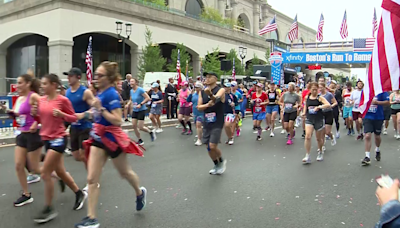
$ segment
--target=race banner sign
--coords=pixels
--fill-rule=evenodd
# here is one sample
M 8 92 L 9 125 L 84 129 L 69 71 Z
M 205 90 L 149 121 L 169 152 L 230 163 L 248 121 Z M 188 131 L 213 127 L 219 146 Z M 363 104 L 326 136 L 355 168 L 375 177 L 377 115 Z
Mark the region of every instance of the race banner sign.
M 372 52 L 314 52 L 312 53 L 282 53 L 283 63 L 296 64 L 316 64 L 314 63 L 325 64 L 356 63 L 369 63 L 371 59 Z

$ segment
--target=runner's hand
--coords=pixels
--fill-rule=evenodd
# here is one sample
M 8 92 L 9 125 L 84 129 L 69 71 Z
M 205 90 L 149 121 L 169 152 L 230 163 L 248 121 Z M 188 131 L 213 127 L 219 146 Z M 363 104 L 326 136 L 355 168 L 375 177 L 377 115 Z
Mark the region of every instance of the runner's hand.
M 136 106 L 136 109 L 140 109 L 142 106 L 143 105 L 139 104 Z
M 392 200 L 398 200 L 399 194 L 399 180 L 397 179 L 395 179 L 392 186 L 389 188 L 383 188 L 379 186 L 377 188 L 376 192 L 376 196 L 378 199 L 380 205 L 382 206 Z
M 37 102 L 36 102 L 32 104 L 31 109 L 31 114 L 32 116 L 36 116 L 37 114 L 38 107 Z
M 58 117 L 63 117 L 63 113 L 58 109 L 53 109 L 53 116 Z
M 95 109 L 100 109 L 102 107 L 101 102 L 98 98 L 95 98 L 92 103 L 92 107 L 97 108 Z
M 205 89 L 204 92 L 209 96 L 213 95 L 212 94 L 212 92 L 210 88 L 209 87 Z

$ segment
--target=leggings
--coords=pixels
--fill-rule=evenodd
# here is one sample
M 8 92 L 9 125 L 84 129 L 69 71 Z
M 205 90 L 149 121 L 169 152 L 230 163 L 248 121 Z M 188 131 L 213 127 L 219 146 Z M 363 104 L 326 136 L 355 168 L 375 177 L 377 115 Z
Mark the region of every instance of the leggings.
M 247 98 L 244 98 L 241 104 L 241 110 L 242 118 L 246 117 L 245 116 L 246 109 L 247 105 Z
M 337 132 L 338 132 L 340 127 L 339 120 L 339 110 L 337 106 L 333 108 L 333 115 L 336 127 Z

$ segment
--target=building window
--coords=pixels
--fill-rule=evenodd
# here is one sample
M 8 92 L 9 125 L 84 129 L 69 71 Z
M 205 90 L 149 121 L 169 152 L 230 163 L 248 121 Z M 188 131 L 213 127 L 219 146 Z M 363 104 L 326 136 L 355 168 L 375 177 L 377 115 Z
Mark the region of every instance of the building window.
M 187 0 L 185 9 L 187 16 L 199 17 L 201 15 L 202 11 L 202 10 L 204 6 L 201 0 Z

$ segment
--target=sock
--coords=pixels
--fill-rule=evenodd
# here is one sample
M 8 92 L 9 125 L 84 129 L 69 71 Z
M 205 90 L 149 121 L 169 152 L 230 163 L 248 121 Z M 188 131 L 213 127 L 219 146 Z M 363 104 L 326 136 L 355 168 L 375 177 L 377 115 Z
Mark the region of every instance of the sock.
M 220 157 L 219 160 L 220 163 L 224 162 L 223 161 L 222 157 Z
M 365 151 L 366 157 L 370 158 L 370 152 L 366 152 Z
M 192 128 L 190 120 L 189 122 L 188 120 L 187 124 L 189 128 L 190 131 L 192 131 Z
M 215 166 L 216 165 L 218 164 L 218 160 L 215 160 L 213 161 Z
M 181 120 L 180 122 L 184 129 L 186 129 L 186 126 L 184 120 Z
M 262 131 L 261 127 L 258 127 L 258 136 L 261 136 Z
M 379 151 L 380 153 L 380 151 L 379 147 L 376 147 L 375 151 L 378 153 Z
M 76 193 L 75 191 L 76 196 L 78 196 L 82 194 L 82 191 L 79 189 Z

